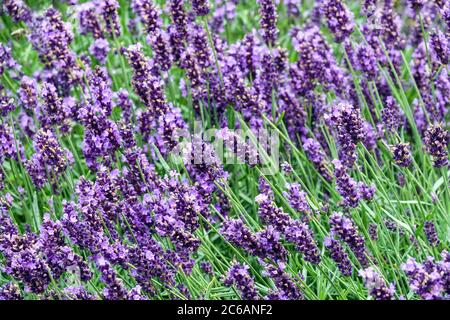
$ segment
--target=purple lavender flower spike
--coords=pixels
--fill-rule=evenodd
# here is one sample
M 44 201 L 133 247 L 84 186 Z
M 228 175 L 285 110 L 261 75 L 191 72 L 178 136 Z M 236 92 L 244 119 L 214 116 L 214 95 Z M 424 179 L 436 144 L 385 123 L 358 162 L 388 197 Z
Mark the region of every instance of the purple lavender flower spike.
M 258 294 L 255 287 L 254 281 L 250 274 L 248 270 L 249 266 L 237 262 L 233 262 L 231 267 L 228 271 L 224 283 L 226 286 L 230 286 L 235 285 L 241 294 L 241 298 L 245 300 L 258 300 Z
M 14 283 L 10 282 L 0 287 L 0 301 L 3 300 L 23 300 L 23 298 L 21 294 L 19 286 Z
M 259 6 L 260 6 L 259 10 L 260 16 L 260 25 L 262 30 L 262 34 L 265 42 L 269 47 L 273 47 L 275 44 L 277 39 L 278 31 L 276 24 L 277 24 L 277 12 L 275 4 L 273 0 L 258 0 Z
M 307 215 L 311 213 L 311 209 L 307 200 L 306 193 L 303 191 L 298 183 L 287 184 L 287 189 L 288 189 L 284 194 L 287 199 L 289 202 L 292 208 L 301 213 L 307 214 Z
M 79 6 L 77 11 L 77 15 L 79 23 L 79 30 L 81 34 L 92 33 L 93 37 L 97 39 L 103 38 L 103 28 L 100 21 L 100 17 L 97 12 L 97 8 L 95 2 L 87 2 L 80 5 Z
M 119 16 L 118 14 L 119 4 L 116 0 L 100 0 L 99 9 L 105 23 L 105 31 L 110 34 L 112 38 L 120 36 L 121 32 L 121 28 Z
M 321 4 L 321 8 L 322 14 L 325 18 L 328 27 L 333 34 L 336 42 L 341 42 L 348 38 L 353 31 L 354 25 L 353 18 L 353 14 L 341 0 L 324 0 Z
M 356 144 L 364 139 L 364 128 L 360 110 L 347 103 L 339 103 L 333 106 L 330 118 L 336 130 L 339 149 L 339 159 L 341 160 L 342 164 L 348 167 L 352 167 L 356 159 Z
M 437 300 L 442 299 L 445 281 L 442 274 L 446 274 L 441 269 L 439 265 L 435 263 L 433 257 L 428 257 L 426 261 L 422 264 L 418 263 L 414 258 L 410 257 L 406 262 L 401 265 L 401 269 L 405 272 L 408 277 L 410 288 L 419 295 L 422 299 L 429 300 Z M 448 276 L 448 265 L 447 267 L 447 278 Z
M 363 278 L 364 283 L 366 287 L 369 291 L 370 296 L 376 300 L 393 300 L 395 290 L 393 284 L 387 286 L 384 280 L 378 272 L 371 267 L 362 270 L 359 271 L 359 275 Z
M 361 198 L 361 195 L 359 191 L 359 186 L 357 182 L 347 173 L 347 169 L 342 164 L 339 160 L 332 160 L 335 167 L 336 186 L 337 190 L 343 199 L 343 205 L 351 207 L 357 207 Z
M 197 16 L 204 16 L 208 14 L 209 13 L 209 9 L 208 0 L 191 0 L 193 10 Z
M 324 239 L 324 245 L 330 253 L 331 257 L 338 267 L 341 273 L 345 276 L 351 276 L 353 268 L 350 260 L 347 254 L 342 246 L 339 241 L 335 240 L 333 236 L 331 235 Z
M 4 0 L 3 3 L 4 8 L 7 14 L 17 23 L 21 21 L 25 22 L 25 23 L 30 21 L 32 17 L 31 12 L 28 6 L 21 0 Z
M 398 144 L 391 146 L 391 150 L 394 162 L 401 167 L 408 167 L 412 162 L 412 158 L 409 143 L 398 143 Z
M 277 289 L 277 290 L 268 297 L 269 299 L 288 300 L 296 300 L 303 299 L 303 295 L 293 280 L 285 271 L 285 264 L 280 262 L 275 266 L 271 264 L 267 264 L 265 267 L 265 275 L 273 280 Z
M 140 20 L 144 26 L 145 29 L 148 34 L 152 34 L 160 29 L 162 21 L 160 17 L 160 11 L 157 7 L 152 0 L 133 0 L 132 5 L 133 11 L 138 15 Z
M 429 220 L 424 223 L 424 231 L 427 239 L 430 244 L 435 247 L 439 246 L 440 242 L 436 229 L 435 224 L 434 225 L 433 221 Z
M 433 163 L 436 168 L 444 167 L 448 165 L 448 149 L 449 137 L 448 131 L 443 128 L 441 124 L 436 124 L 429 127 L 425 133 L 424 142 L 425 148 L 428 153 L 433 157 Z
M 107 56 L 110 50 L 109 44 L 107 40 L 100 38 L 101 39 L 96 39 L 93 44 L 89 47 L 89 52 L 103 65 L 105 64 Z
M 448 64 L 450 56 L 450 49 L 447 36 L 440 31 L 438 30 L 439 31 L 432 32 L 429 36 L 430 47 L 432 51 L 436 58 L 438 58 L 443 65 L 444 65 Z
M 303 254 L 305 260 L 314 264 L 319 264 L 321 260 L 320 252 L 314 240 L 312 233 L 307 224 L 299 221 L 292 220 L 289 225 L 285 230 L 284 234 L 286 241 L 290 242 L 296 245 L 296 249 Z
M 20 87 L 18 91 L 20 101 L 24 109 L 28 111 L 36 111 L 36 109 L 38 105 L 37 88 L 37 84 L 35 80 L 26 76 L 24 76 L 21 81 Z
M 368 265 L 368 261 L 366 255 L 366 248 L 364 239 L 358 232 L 358 228 L 350 218 L 346 217 L 341 213 L 335 213 L 329 218 L 329 223 L 333 232 L 343 241 L 348 245 L 353 252 L 360 263 L 364 267 Z

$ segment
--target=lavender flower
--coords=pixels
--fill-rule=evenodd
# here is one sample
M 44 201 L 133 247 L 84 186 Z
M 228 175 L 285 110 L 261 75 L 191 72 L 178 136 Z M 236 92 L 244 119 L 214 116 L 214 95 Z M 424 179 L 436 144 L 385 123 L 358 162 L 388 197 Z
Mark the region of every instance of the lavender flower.
M 96 6 L 94 2 L 88 2 L 81 4 L 78 8 L 77 14 L 79 22 L 80 32 L 82 34 L 92 33 L 92 34 L 95 39 L 99 39 L 103 37 L 103 29 L 101 24 L 99 15 L 97 14 L 97 10 Z
M 260 24 L 262 31 L 264 40 L 266 44 L 270 47 L 275 45 L 277 39 L 278 31 L 276 24 L 277 22 L 277 15 L 276 8 L 275 4 L 273 0 L 258 0 L 258 2 L 260 7 L 259 11 L 260 15 Z
M 102 65 L 105 64 L 107 56 L 110 50 L 109 44 L 107 40 L 100 38 L 95 40 L 93 44 L 89 47 L 89 51 Z
M 333 34 L 336 42 L 341 42 L 348 38 L 353 31 L 354 25 L 353 18 L 353 14 L 346 6 L 341 0 L 324 0 L 321 5 L 322 5 L 321 9 L 322 13 L 326 20 L 328 27 Z
M 432 220 L 431 222 L 430 220 L 424 223 L 424 231 L 427 239 L 429 243 L 433 246 L 437 247 L 440 243 L 436 229 L 435 225 Z
M 368 262 L 366 255 L 366 250 L 364 238 L 358 233 L 358 229 L 357 227 L 350 218 L 346 217 L 341 213 L 335 213 L 329 218 L 329 223 L 333 232 L 340 237 L 340 239 L 346 243 L 354 253 L 356 257 L 363 267 L 367 266 Z
M 24 76 L 21 81 L 20 87 L 18 90 L 19 98 L 21 103 L 25 110 L 30 111 L 35 111 L 38 105 L 37 90 L 37 85 L 35 80 L 26 76 Z
M 303 191 L 298 183 L 291 183 L 293 184 L 288 184 L 287 187 L 288 191 L 283 193 L 289 202 L 291 207 L 297 211 L 302 213 L 309 214 L 311 213 L 311 209 L 309 205 L 306 197 L 306 193 Z
M 21 21 L 25 22 L 29 22 L 31 19 L 31 12 L 28 6 L 21 0 L 4 0 L 3 5 L 7 14 L 17 23 Z
M 358 183 L 354 179 L 350 177 L 345 166 L 338 160 L 332 160 L 335 167 L 336 187 L 339 193 L 343 198 L 343 205 L 351 207 L 357 207 L 361 198 L 361 196 Z
M 253 278 L 250 275 L 248 270 L 249 268 L 247 265 L 238 263 L 239 262 L 234 262 L 230 269 L 228 271 L 224 283 L 227 286 L 236 285 L 236 286 L 241 294 L 242 299 L 247 300 L 258 300 L 258 295 L 255 287 Z
M 424 143 L 426 150 L 433 158 L 433 162 L 434 166 L 438 168 L 448 166 L 448 154 L 447 147 L 449 139 L 449 134 L 440 124 L 436 124 L 429 127 L 425 133 Z
M 415 292 L 423 299 L 430 300 L 441 299 L 444 289 L 444 280 L 441 268 L 433 260 L 430 256 L 423 264 L 418 263 L 414 258 L 410 257 L 407 262 L 401 265 L 401 269 L 405 272 L 409 280 L 410 288 Z M 448 266 L 447 268 L 447 276 L 448 274 Z
M 105 23 L 105 28 L 106 32 L 110 34 L 113 38 L 120 36 L 121 30 L 120 22 L 118 14 L 119 4 L 116 0 L 101 0 L 99 7 L 102 16 Z
M 193 10 L 197 16 L 204 16 L 208 14 L 209 12 L 208 0 L 191 0 Z
M 359 109 L 354 107 L 347 103 L 339 103 L 335 105 L 334 104 L 330 118 L 336 130 L 339 149 L 339 159 L 341 160 L 342 164 L 350 168 L 356 160 L 356 144 L 364 139 L 364 129 L 360 111 Z
M 347 254 L 342 246 L 338 241 L 334 239 L 333 234 L 324 239 L 324 243 L 325 247 L 329 250 L 331 257 L 338 267 L 341 272 L 345 276 L 351 276 L 353 268 L 352 267 L 351 262 Z
M 41 129 L 35 134 L 34 144 L 36 152 L 26 165 L 28 171 L 35 185 L 39 188 L 43 187 L 44 183 L 48 181 L 52 183 L 53 187 L 56 184 L 59 177 L 65 170 L 67 168 L 68 162 L 67 158 L 69 153 L 61 148 L 54 134 L 49 130 Z
M 311 232 L 307 224 L 297 221 L 291 221 L 289 225 L 285 230 L 284 234 L 286 241 L 290 242 L 295 244 L 297 250 L 302 253 L 305 260 L 314 264 L 319 264 L 321 260 L 320 253 L 316 243 L 315 242 Z
M 277 291 L 271 297 L 272 299 L 289 300 L 298 300 L 303 298 L 303 295 L 289 275 L 284 271 L 285 267 L 285 263 L 279 263 L 275 266 L 271 264 L 266 265 L 265 270 L 265 275 L 274 281 Z
M 441 63 L 445 65 L 448 64 L 450 55 L 450 48 L 448 42 L 447 36 L 445 35 L 440 31 L 432 32 L 429 36 L 430 47 L 434 55 L 439 59 Z
M 398 144 L 391 146 L 391 151 L 393 156 L 394 162 L 398 165 L 402 167 L 408 167 L 412 162 L 411 154 L 409 144 L 407 143 L 398 143 Z
M 397 103 L 395 99 L 391 96 L 386 97 L 385 106 L 381 111 L 381 114 L 383 122 L 384 125 L 387 130 L 394 131 L 401 126 L 401 115 L 400 108 Z
M 370 267 L 359 271 L 359 276 L 361 276 L 367 289 L 369 290 L 369 294 L 376 300 L 392 300 L 395 290 L 393 285 L 387 286 L 384 280 L 378 272 L 373 269 Z
M 22 300 L 23 298 L 21 294 L 20 289 L 17 284 L 10 282 L 0 287 L 0 301 L 3 300 Z
M 161 23 L 162 21 L 160 17 L 160 10 L 156 6 L 151 0 L 132 0 L 132 7 L 134 11 L 139 17 L 145 28 L 147 33 L 151 34 L 160 30 Z

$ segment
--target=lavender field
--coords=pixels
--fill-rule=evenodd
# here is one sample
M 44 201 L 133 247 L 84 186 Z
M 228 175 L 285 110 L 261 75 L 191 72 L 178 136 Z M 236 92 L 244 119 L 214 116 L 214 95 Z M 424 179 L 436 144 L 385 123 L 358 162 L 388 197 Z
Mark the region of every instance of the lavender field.
M 0 300 L 441 300 L 450 298 L 450 170 L 448 153 L 450 140 L 450 0 L 92 0 L 0 0 Z

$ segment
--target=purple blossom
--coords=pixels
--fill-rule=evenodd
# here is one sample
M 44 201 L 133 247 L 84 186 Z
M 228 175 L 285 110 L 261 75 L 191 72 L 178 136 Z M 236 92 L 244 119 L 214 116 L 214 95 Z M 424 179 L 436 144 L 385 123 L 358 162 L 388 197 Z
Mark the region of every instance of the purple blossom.
M 196 15 L 199 16 L 204 16 L 208 14 L 209 13 L 209 9 L 208 0 L 191 0 L 192 4 L 192 8 Z
M 285 263 L 279 263 L 275 266 L 269 263 L 265 267 L 265 275 L 274 281 L 277 291 L 270 295 L 268 299 L 291 300 L 298 300 L 304 298 L 301 292 L 290 276 L 285 272 Z
M 17 23 L 22 21 L 24 22 L 28 22 L 30 21 L 32 17 L 31 12 L 29 8 L 24 1 L 20 0 L 4 0 L 3 2 L 3 6 L 7 14 Z
M 353 14 L 341 0 L 324 0 L 321 4 L 321 11 L 326 20 L 327 25 L 331 32 L 334 36 L 336 42 L 341 42 L 350 36 L 353 31 L 354 25 L 353 18 Z
M 102 16 L 105 23 L 105 31 L 110 34 L 112 38 L 120 36 L 121 32 L 121 28 L 119 16 L 118 14 L 119 4 L 116 0 L 99 0 L 99 5 L 98 9 Z
M 448 166 L 448 149 L 449 135 L 447 131 L 439 124 L 429 126 L 429 127 L 425 133 L 424 142 L 425 148 L 428 153 L 433 157 L 433 162 L 434 166 L 438 168 Z
M 350 218 L 346 217 L 341 213 L 335 213 L 329 218 L 329 223 L 331 227 L 333 233 L 337 235 L 341 240 L 347 244 L 363 267 L 367 266 L 368 262 L 366 255 L 366 250 L 364 238 L 358 233 L 358 228 Z
M 428 241 L 432 246 L 437 247 L 440 243 L 436 229 L 435 224 L 430 220 L 429 220 L 424 223 L 424 230 L 426 237 Z
M 89 51 L 100 63 L 101 64 L 105 64 L 106 60 L 107 57 L 110 50 L 109 44 L 107 40 L 100 38 L 95 40 L 93 44 L 89 47 Z
M 412 162 L 412 158 L 409 143 L 398 143 L 398 144 L 391 146 L 391 150 L 394 162 L 401 167 L 408 167 Z
M 342 246 L 339 241 L 335 240 L 333 236 L 331 235 L 324 239 L 324 245 L 329 251 L 331 257 L 338 267 L 341 272 L 344 276 L 351 276 L 353 268 L 350 260 L 347 254 Z
M 247 300 L 258 300 L 258 294 L 255 287 L 254 281 L 250 274 L 248 270 L 249 266 L 235 262 L 228 271 L 224 283 L 226 286 L 230 286 L 235 285 L 239 291 L 242 299 Z
M 3 300 L 23 300 L 23 298 L 18 285 L 12 282 L 10 282 L 0 287 L 0 301 Z
M 384 280 L 378 272 L 371 267 L 359 271 L 359 276 L 361 276 L 367 289 L 369 290 L 369 294 L 376 300 L 392 300 L 394 295 L 395 290 L 393 284 L 387 286 Z
M 37 84 L 35 80 L 26 76 L 23 76 L 20 84 L 20 88 L 18 89 L 18 93 L 20 101 L 24 109 L 28 111 L 34 111 L 37 109 L 38 103 L 37 88 Z
M 152 34 L 156 32 L 160 29 L 162 21 L 160 17 L 161 14 L 160 11 L 154 3 L 150 0 L 132 0 L 132 6 L 133 10 L 139 17 L 144 26 L 147 33 Z
M 273 0 L 258 0 L 259 6 L 260 20 L 260 24 L 262 31 L 262 35 L 265 42 L 270 48 L 275 45 L 277 39 L 278 31 L 276 24 L 277 24 L 277 17 L 278 17 L 277 13 L 276 6 Z

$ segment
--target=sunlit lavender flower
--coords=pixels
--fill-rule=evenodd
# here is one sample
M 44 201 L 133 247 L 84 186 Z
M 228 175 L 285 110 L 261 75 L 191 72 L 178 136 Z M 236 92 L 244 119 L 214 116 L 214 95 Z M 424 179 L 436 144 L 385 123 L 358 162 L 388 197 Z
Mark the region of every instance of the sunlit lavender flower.
M 285 271 L 286 265 L 280 262 L 275 266 L 271 264 L 267 264 L 265 267 L 265 275 L 274 281 L 277 291 L 272 294 L 271 297 L 272 299 L 287 300 L 295 300 L 302 299 L 303 295 L 291 277 Z
M 275 226 L 278 231 L 284 233 L 286 229 L 289 225 L 291 220 L 288 214 L 284 213 L 282 209 L 277 207 L 271 198 L 266 194 L 260 194 L 255 198 L 255 202 L 259 204 L 259 208 L 258 213 L 262 221 L 266 224 L 270 224 Z
M 429 300 L 441 299 L 444 289 L 444 280 L 441 271 L 431 257 L 428 257 L 426 261 L 422 264 L 418 263 L 413 257 L 409 257 L 407 261 L 401 265 L 401 269 L 405 272 L 408 277 L 410 288 L 419 295 L 422 299 Z M 447 269 L 447 275 L 448 273 L 448 267 Z
M 435 224 L 430 220 L 429 220 L 424 223 L 424 231 L 428 241 L 432 246 L 438 246 L 440 243 L 436 229 Z
M 427 152 L 433 157 L 433 162 L 434 166 L 438 168 L 448 166 L 448 149 L 449 135 L 447 131 L 439 124 L 429 126 L 429 127 L 425 133 L 424 142 L 425 147 Z
M 369 80 L 374 80 L 378 74 L 377 58 L 373 49 L 368 45 L 360 45 L 357 49 L 356 55 L 357 63 L 358 68 L 366 75 Z
M 262 31 L 262 33 L 264 40 L 268 46 L 274 46 L 276 42 L 278 33 L 277 25 L 277 13 L 275 4 L 273 0 L 258 0 L 259 6 L 260 6 L 259 10 L 260 16 L 260 24 Z
M 294 244 L 295 244 L 297 250 L 302 253 L 305 260 L 314 264 L 320 263 L 321 259 L 319 250 L 314 240 L 312 233 L 307 224 L 296 220 L 291 220 L 288 226 L 285 230 L 284 234 L 285 240 Z
M 387 130 L 394 131 L 401 126 L 401 111 L 399 106 L 396 101 L 392 96 L 388 96 L 386 99 L 384 108 L 381 110 L 381 114 L 383 122 L 384 125 Z
M 20 72 L 20 65 L 16 62 L 11 53 L 11 48 L 6 45 L 2 43 L 0 43 L 0 76 L 2 76 L 5 71 L 12 71 L 16 73 Z M 0 88 L 3 88 L 2 85 Z
M 28 111 L 35 111 L 38 105 L 37 88 L 37 84 L 35 80 L 26 76 L 24 76 L 21 81 L 20 88 L 18 89 L 18 93 L 20 101 L 24 109 Z
M 21 294 L 20 289 L 18 285 L 12 282 L 10 282 L 0 287 L 0 301 L 3 300 L 23 300 L 23 298 Z
M 395 290 L 393 284 L 387 286 L 384 280 L 378 272 L 371 267 L 359 271 L 359 276 L 361 276 L 367 289 L 369 290 L 369 294 L 376 300 L 392 300 Z
M 3 3 L 4 8 L 6 12 L 14 21 L 15 22 L 21 22 L 19 21 L 27 22 L 31 20 L 31 12 L 28 6 L 21 0 L 4 0 Z
M 97 8 L 94 2 L 86 2 L 78 6 L 77 10 L 77 14 L 79 23 L 79 29 L 81 34 L 91 33 L 95 39 L 99 39 L 103 37 L 103 28 L 101 24 L 100 17 L 97 12 Z
M 339 148 L 339 159 L 341 160 L 342 164 L 348 167 L 352 167 L 356 159 L 356 144 L 364 139 L 364 131 L 363 122 L 359 108 L 354 107 L 347 103 L 339 103 L 333 106 L 330 118 L 335 127 Z
M 170 0 L 169 5 L 169 7 L 170 15 L 175 26 L 179 37 L 184 40 L 187 38 L 187 29 L 188 21 L 186 12 L 184 8 L 184 0 Z
M 4 92 L 0 91 L 0 115 L 4 117 L 6 116 L 12 111 L 16 109 L 16 105 L 14 99 L 9 92 Z
M 248 270 L 249 266 L 235 262 L 228 271 L 224 283 L 227 286 L 235 285 L 239 291 L 243 300 L 258 300 L 258 295 L 255 286 L 254 281 L 250 274 Z
M 398 143 L 398 144 L 391 146 L 391 150 L 394 162 L 398 165 L 402 167 L 407 167 L 412 163 L 412 159 L 410 150 L 409 143 Z
M 161 30 L 160 31 L 156 31 L 147 37 L 147 40 L 151 46 L 153 51 L 153 58 L 156 64 L 160 69 L 160 70 L 165 72 L 169 70 L 172 64 L 172 58 L 170 48 L 170 40 L 168 35 L 165 31 Z
M 54 134 L 49 130 L 41 129 L 35 134 L 34 144 L 36 152 L 26 165 L 28 171 L 35 185 L 39 188 L 41 188 L 45 182 L 49 181 L 54 185 L 57 181 L 58 177 L 67 169 L 69 153 L 61 148 Z
M 324 0 L 321 4 L 321 9 L 322 13 L 325 18 L 327 25 L 331 32 L 334 36 L 336 42 L 341 42 L 347 38 L 353 32 L 354 24 L 353 20 L 354 18 L 353 14 L 341 0 Z
M 439 59 L 441 63 L 445 65 L 448 64 L 450 56 L 450 49 L 448 41 L 447 36 L 440 31 L 439 30 L 434 32 L 430 33 L 429 37 L 430 47 L 434 55 Z
M 311 213 L 311 209 L 307 200 L 306 193 L 303 191 L 298 183 L 287 184 L 287 189 L 288 189 L 284 194 L 289 202 L 292 208 L 301 213 L 303 213 L 307 214 Z
M 5 159 L 10 158 L 14 159 L 17 157 L 16 142 L 13 131 L 12 130 L 7 124 L 3 123 L 1 124 L 0 125 L 0 160 L 2 161 Z
M 105 64 L 107 56 L 110 50 L 109 44 L 107 40 L 100 38 L 95 40 L 93 44 L 89 47 L 89 51 L 100 63 L 101 64 Z
M 424 6 L 426 1 L 424 0 L 409 0 L 407 1 L 410 7 L 415 10 L 419 10 Z
M 112 38 L 120 36 L 121 32 L 121 28 L 119 16 L 118 14 L 119 4 L 116 0 L 101 0 L 99 7 L 102 16 L 105 23 L 105 28 L 106 32 L 110 34 Z
M 332 178 L 326 164 L 325 155 L 320 144 L 317 140 L 311 138 L 307 138 L 303 143 L 303 147 L 305 152 L 309 159 L 314 165 L 319 172 L 327 181 L 331 181 Z
M 209 9 L 208 0 L 191 0 L 192 4 L 193 11 L 195 12 L 197 16 L 204 16 L 208 14 L 209 13 Z
M 354 179 L 350 177 L 345 166 L 338 160 L 332 160 L 335 168 L 336 186 L 337 190 L 343 199 L 344 206 L 357 207 L 361 198 L 361 196 L 358 183 Z
M 358 233 L 358 228 L 350 218 L 346 217 L 341 213 L 336 213 L 335 211 L 329 219 L 329 223 L 333 232 L 340 237 L 340 239 L 346 243 L 354 253 L 356 257 L 363 267 L 368 265 L 368 261 L 366 255 L 366 250 L 364 238 Z
M 329 251 L 331 257 L 338 267 L 341 272 L 344 276 L 350 276 L 353 270 L 351 262 L 347 254 L 342 246 L 338 241 L 334 239 L 333 234 L 324 239 L 324 245 Z
M 139 17 L 147 33 L 151 34 L 159 30 L 162 22 L 160 15 L 161 14 L 159 8 L 154 4 L 152 0 L 132 0 L 132 7 L 134 11 Z

